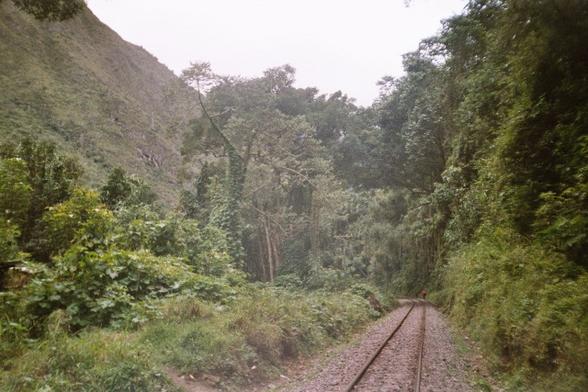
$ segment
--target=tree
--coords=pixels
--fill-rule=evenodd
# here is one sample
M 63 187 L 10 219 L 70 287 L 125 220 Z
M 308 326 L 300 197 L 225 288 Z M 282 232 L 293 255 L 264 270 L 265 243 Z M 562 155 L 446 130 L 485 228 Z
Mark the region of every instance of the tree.
M 190 67 L 182 72 L 183 81 L 196 89 L 203 114 L 208 119 L 216 138 L 220 138 L 224 151 L 228 158 L 228 163 L 224 181 L 225 193 L 218 196 L 210 215 L 210 223 L 221 229 L 225 230 L 229 235 L 229 241 L 231 245 L 231 254 L 237 263 L 242 259 L 242 244 L 239 214 L 239 210 L 242 194 L 246 168 L 246 164 L 235 147 L 210 115 L 204 103 L 202 92 L 208 90 L 221 82 L 222 78 L 213 73 L 208 63 L 193 63 Z
M 7 145 L 0 147 L 0 158 L 18 160 L 23 163 L 18 165 L 23 170 L 26 177 L 22 180 L 26 185 L 30 199 L 26 213 L 20 212 L 22 222 L 20 228 L 21 233 L 20 242 L 25 249 L 34 253 L 37 245 L 32 241 L 34 232 L 39 229 L 40 219 L 48 207 L 64 201 L 70 196 L 82 173 L 82 169 L 75 160 L 58 153 L 55 145 L 47 142 L 35 142 L 30 139 L 25 139 L 17 145 L 11 147 Z M 18 172 L 12 171 L 12 175 Z
M 331 210 L 325 201 L 341 187 L 335 178 L 329 151 L 317 137 L 317 131 L 309 121 L 311 110 L 320 110 L 324 97 L 315 102 L 316 90 L 295 89 L 293 85 L 295 72 L 290 65 L 268 69 L 262 77 L 250 79 L 234 78 L 215 75 L 208 64 L 196 64 L 184 72 L 184 79 L 200 90 L 204 116 L 209 120 L 206 124 L 196 120 L 193 137 L 200 139 L 201 143 L 189 142 L 193 146 L 198 146 L 215 161 L 221 154 L 228 158 L 224 180 L 224 193 L 220 195 L 207 191 L 211 199 L 210 222 L 230 231 L 237 227 L 236 220 L 242 220 L 247 229 L 242 238 L 246 253 L 246 268 L 257 278 L 271 281 L 287 263 L 288 254 L 297 254 L 306 259 L 313 257 L 319 261 L 322 245 L 327 241 L 321 241 L 320 231 L 324 229 L 323 213 Z M 346 99 L 336 93 L 326 107 L 345 105 Z M 286 252 L 285 245 L 295 241 L 299 249 Z M 233 207 L 229 209 L 232 215 L 229 220 L 226 207 L 232 199 Z M 240 176 L 240 182 L 234 181 L 235 176 Z
M 13 224 L 21 228 L 27 223 L 28 213 L 31 204 L 32 192 L 32 188 L 29 182 L 26 164 L 24 161 L 18 158 L 10 158 L 6 159 L 0 159 L 0 217 Z
M 98 193 L 84 188 L 76 188 L 69 199 L 56 205 L 49 207 L 42 217 L 39 236 L 37 240 L 39 249 L 35 255 L 41 260 L 49 260 L 67 250 L 75 243 L 79 243 L 83 245 L 89 250 L 106 247 L 113 228 L 113 214 L 101 202 Z
M 101 189 L 101 201 L 112 209 L 125 200 L 130 196 L 132 188 L 131 184 L 126 175 L 123 169 L 119 167 L 112 170 L 108 177 L 107 182 Z
M 376 153 L 377 165 L 386 184 L 403 188 L 416 193 L 432 193 L 435 183 L 440 181 L 447 157 L 447 137 L 446 124 L 439 119 L 443 118 L 441 89 L 443 88 L 441 71 L 434 65 L 433 60 L 417 52 L 405 55 L 403 64 L 407 75 L 392 82 L 391 86 L 386 86 L 390 92 L 381 97 L 378 111 L 380 118 L 381 135 Z
M 106 184 L 101 188 L 100 192 L 101 200 L 111 209 L 121 206 L 146 205 L 152 204 L 157 200 L 157 196 L 151 188 L 141 179 L 133 175 L 127 176 L 124 170 L 120 168 L 115 168 L 110 173 Z

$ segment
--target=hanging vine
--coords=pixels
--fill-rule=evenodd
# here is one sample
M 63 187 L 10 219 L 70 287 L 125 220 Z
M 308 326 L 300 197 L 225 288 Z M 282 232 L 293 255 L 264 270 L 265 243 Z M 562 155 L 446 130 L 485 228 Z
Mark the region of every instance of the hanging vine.
M 237 265 L 241 265 L 243 261 L 244 251 L 242 243 L 242 233 L 239 214 L 245 178 L 245 164 L 235 147 L 221 130 L 207 110 L 202 97 L 202 89 L 208 85 L 215 85 L 217 77 L 211 72 L 209 64 L 193 64 L 189 70 L 184 71 L 182 76 L 185 81 L 195 87 L 199 103 L 203 114 L 209 121 L 215 134 L 221 139 L 224 150 L 228 158 L 228 164 L 224 179 L 224 191 L 212 197 L 213 207 L 209 219 L 210 224 L 222 229 L 227 233 L 231 255 Z

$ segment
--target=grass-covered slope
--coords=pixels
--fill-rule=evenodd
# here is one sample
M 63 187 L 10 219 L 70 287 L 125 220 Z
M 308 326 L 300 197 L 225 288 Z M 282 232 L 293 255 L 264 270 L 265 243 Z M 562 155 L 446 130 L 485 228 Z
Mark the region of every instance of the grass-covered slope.
M 77 155 L 85 168 L 87 182 L 94 183 L 101 180 L 110 167 L 120 166 L 148 180 L 166 201 L 175 198 L 176 172 L 179 166 L 181 137 L 187 120 L 195 114 L 195 102 L 192 96 L 173 73 L 142 48 L 128 43 L 100 21 L 87 9 L 70 20 L 62 22 L 40 22 L 15 8 L 10 1 L 0 3 L 0 124 L 0 140 L 12 139 L 27 134 L 37 138 L 52 140 L 66 150 Z

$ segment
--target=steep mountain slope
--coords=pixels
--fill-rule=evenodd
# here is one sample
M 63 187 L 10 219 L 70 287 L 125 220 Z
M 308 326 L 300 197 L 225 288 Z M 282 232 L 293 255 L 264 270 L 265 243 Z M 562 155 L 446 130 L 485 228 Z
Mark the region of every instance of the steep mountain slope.
M 100 182 L 110 167 L 120 166 L 147 179 L 164 200 L 174 200 L 178 187 L 176 175 L 181 163 L 180 145 L 188 120 L 196 114 L 196 102 L 193 95 L 172 72 L 145 50 L 127 42 L 101 22 L 87 9 L 72 19 L 64 22 L 40 22 L 15 8 L 11 2 L 3 1 L 0 5 L 0 141 L 26 135 L 54 141 L 66 150 L 78 155 L 86 170 L 86 181 L 92 184 Z

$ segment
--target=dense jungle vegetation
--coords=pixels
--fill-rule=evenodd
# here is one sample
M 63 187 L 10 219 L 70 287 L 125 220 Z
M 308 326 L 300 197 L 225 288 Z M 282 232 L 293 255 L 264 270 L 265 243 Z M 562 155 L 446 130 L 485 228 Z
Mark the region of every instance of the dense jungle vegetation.
M 404 77 L 382 77 L 380 97 L 369 107 L 359 107 L 343 93 L 321 94 L 315 88 L 294 88 L 295 69 L 288 65 L 272 68 L 256 79 L 215 74 L 207 63 L 195 63 L 180 76 L 200 103 L 181 139 L 181 164 L 177 174 L 182 190 L 177 202 L 159 198 L 145 179 L 114 166 L 101 184 L 90 186 L 83 180 L 84 165 L 54 144 L 26 138 L 0 146 L 0 373 L 1 390 L 173 390 L 165 370 L 221 376 L 226 389 L 271 377 L 289 359 L 310 353 L 350 334 L 392 305 L 394 295 L 414 296 L 424 287 L 432 293 L 432 300 L 446 309 L 456 324 L 479 342 L 494 368 L 502 372 L 508 390 L 588 390 L 588 257 L 588 50 L 588 4 L 581 0 L 470 0 L 462 14 L 445 21 L 439 34 L 423 40 L 416 51 L 404 55 Z M 60 19 L 38 11 L 36 18 Z

